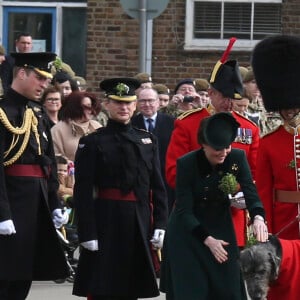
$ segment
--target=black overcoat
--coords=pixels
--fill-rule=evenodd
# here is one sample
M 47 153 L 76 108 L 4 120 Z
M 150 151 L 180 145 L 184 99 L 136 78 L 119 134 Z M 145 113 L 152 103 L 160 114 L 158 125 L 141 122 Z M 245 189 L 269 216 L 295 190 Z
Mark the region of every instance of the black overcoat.
M 134 128 L 130 124 L 126 125 L 109 120 L 107 126 L 99 129 L 88 136 L 81 138 L 75 160 L 75 179 L 74 196 L 78 217 L 78 231 L 80 241 L 98 240 L 99 246 L 99 251 L 93 252 L 83 249 L 80 256 L 78 269 L 73 291 L 75 295 L 84 296 L 88 294 L 112 296 L 129 296 L 138 298 L 153 297 L 159 295 L 150 248 L 150 240 L 154 229 L 165 229 L 167 221 L 167 200 L 165 188 L 161 177 L 156 138 L 146 131 Z M 125 192 L 133 191 L 138 201 L 111 200 L 97 197 L 98 191 L 112 188 L 121 190 Z
M 11 146 L 12 133 L 7 130 L 0 120 L 0 221 L 12 219 L 17 233 L 9 236 L 0 235 L 0 280 L 49 280 L 68 277 L 68 270 L 65 258 L 52 221 L 51 212 L 60 206 L 57 195 L 58 181 L 52 141 L 49 127 L 40 104 L 29 100 L 9 88 L 6 98 L 0 102 L 0 106 L 5 112 L 10 123 L 14 126 L 21 126 L 26 106 L 32 108 L 38 120 L 39 137 L 41 145 L 42 155 L 38 155 L 36 139 L 31 131 L 29 142 L 22 155 L 15 163 L 20 164 L 40 165 L 45 171 L 51 169 L 47 178 L 20 176 L 9 176 L 5 174 L 4 159 L 4 152 Z M 8 157 L 16 153 L 23 139 L 20 137 L 15 148 Z

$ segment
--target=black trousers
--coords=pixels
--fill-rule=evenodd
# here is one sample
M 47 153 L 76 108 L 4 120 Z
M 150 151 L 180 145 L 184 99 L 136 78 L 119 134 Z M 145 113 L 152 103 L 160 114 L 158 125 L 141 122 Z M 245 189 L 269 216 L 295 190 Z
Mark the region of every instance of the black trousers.
M 29 292 L 32 282 L 33 281 L 27 280 L 29 281 L 22 280 L 12 281 L 0 280 L 0 300 L 25 300 Z

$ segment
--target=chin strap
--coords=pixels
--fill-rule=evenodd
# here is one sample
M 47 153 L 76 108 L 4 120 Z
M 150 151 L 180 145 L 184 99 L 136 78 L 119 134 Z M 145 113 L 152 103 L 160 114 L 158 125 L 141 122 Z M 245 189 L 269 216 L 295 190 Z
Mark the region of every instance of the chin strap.
M 291 120 L 287 121 L 286 121 L 288 125 L 294 127 L 292 128 L 297 128 L 300 124 L 300 112 L 296 114 Z

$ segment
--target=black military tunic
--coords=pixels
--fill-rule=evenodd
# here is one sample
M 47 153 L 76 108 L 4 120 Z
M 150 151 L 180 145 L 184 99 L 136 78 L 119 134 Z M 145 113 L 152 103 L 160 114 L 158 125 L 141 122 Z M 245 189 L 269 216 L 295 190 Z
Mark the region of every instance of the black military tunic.
M 0 121 L 0 222 L 11 218 L 15 226 L 16 234 L 8 236 L 0 235 L 0 280 L 48 280 L 66 277 L 68 273 L 65 257 L 58 239 L 51 217 L 51 212 L 60 205 L 57 196 L 58 180 L 51 136 L 48 124 L 39 103 L 31 101 L 9 88 L 6 98 L 0 102 L 0 107 L 5 113 L 9 121 L 13 127 L 22 127 L 25 109 L 31 108 L 37 120 L 38 140 L 31 129 L 28 143 L 20 157 L 12 164 L 4 167 L 4 162 L 10 161 L 19 150 L 24 139 L 24 135 L 14 135 L 15 145 L 4 160 L 5 152 L 12 146 L 13 133 L 4 126 L 5 121 Z
M 80 241 L 98 240 L 99 246 L 99 251 L 93 252 L 83 249 L 80 257 L 78 270 L 73 291 L 74 295 L 85 296 L 89 294 L 103 296 L 129 296 L 136 298 L 153 297 L 159 295 L 150 250 L 150 240 L 154 229 L 165 229 L 167 220 L 167 196 L 160 172 L 160 166 L 156 138 L 151 134 L 143 130 L 109 120 L 107 126 L 99 129 L 88 136 L 81 138 L 75 160 L 75 181 L 74 196 L 78 217 L 78 230 Z

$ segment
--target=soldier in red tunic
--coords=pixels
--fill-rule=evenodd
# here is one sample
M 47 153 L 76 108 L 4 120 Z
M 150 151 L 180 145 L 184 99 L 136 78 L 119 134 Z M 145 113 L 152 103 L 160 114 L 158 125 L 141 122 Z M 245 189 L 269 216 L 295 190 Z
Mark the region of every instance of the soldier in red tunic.
M 228 47 L 220 60 L 216 64 L 211 74 L 209 82 L 210 84 L 208 91 L 211 101 L 212 107 L 207 109 L 203 108 L 188 111 L 182 114 L 175 122 L 175 127 L 168 147 L 166 159 L 166 176 L 168 183 L 171 187 L 175 187 L 176 173 L 176 162 L 178 158 L 190 151 L 197 149 L 199 145 L 197 141 L 197 131 L 201 120 L 206 117 L 215 112 L 230 112 L 241 125 L 238 129 L 236 140 L 232 145 L 233 147 L 245 150 L 248 161 L 252 172 L 252 176 L 255 176 L 256 157 L 259 141 L 259 129 L 256 124 L 236 112 L 232 112 L 232 99 L 240 99 L 243 92 L 243 85 L 237 61 L 233 60 L 226 61 L 230 50 L 235 40 L 236 39 L 232 39 Z M 246 238 L 246 218 L 245 211 L 232 206 L 232 211 L 237 240 L 239 246 L 244 246 Z
M 266 211 L 266 217 L 269 229 L 272 234 L 280 233 L 278 236 L 283 239 L 299 239 L 300 235 L 299 224 L 297 218 L 300 208 L 300 96 L 298 82 L 299 84 L 300 56 L 300 39 L 294 37 L 281 36 L 270 39 L 267 39 L 260 43 L 255 50 L 253 60 L 253 66 L 257 83 L 261 91 L 267 111 L 279 112 L 283 119 L 283 124 L 274 131 L 268 134 L 261 139 L 258 153 L 256 182 L 258 190 Z

